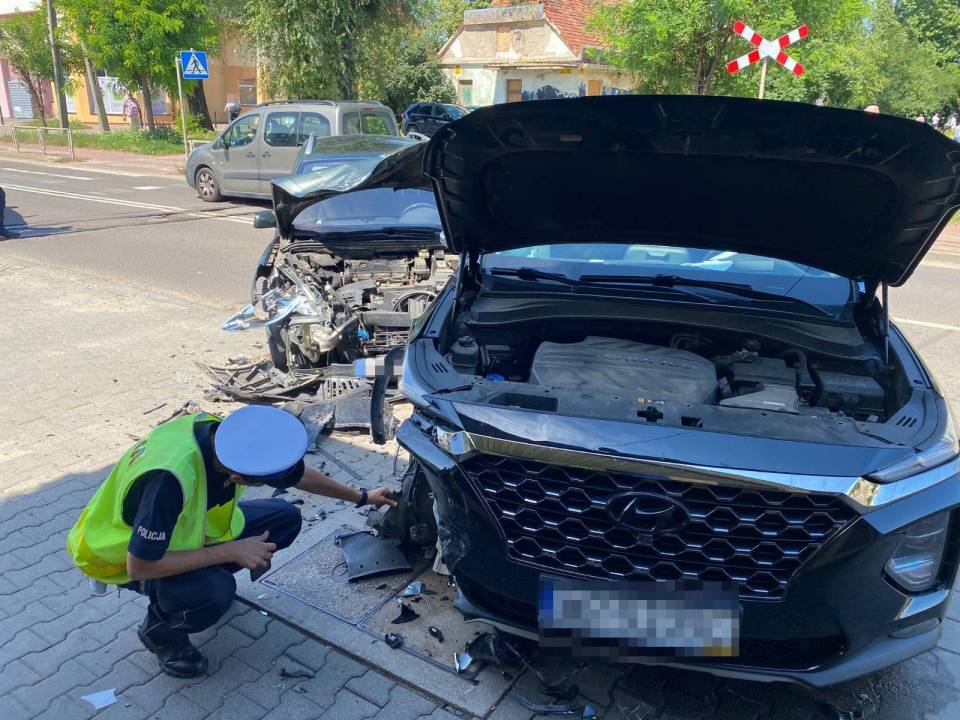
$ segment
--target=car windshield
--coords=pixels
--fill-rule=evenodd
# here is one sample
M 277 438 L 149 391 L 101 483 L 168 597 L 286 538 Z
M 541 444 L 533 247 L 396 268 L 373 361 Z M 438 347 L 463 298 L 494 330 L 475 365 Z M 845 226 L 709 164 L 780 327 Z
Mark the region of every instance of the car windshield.
M 447 110 L 452 119 L 458 119 L 462 117 L 468 113 L 466 109 L 456 105 L 446 105 L 442 106 Z
M 434 193 L 418 189 L 406 189 L 374 188 L 331 197 L 306 208 L 296 217 L 293 223 L 295 230 L 305 231 L 312 235 L 335 232 L 388 230 L 401 233 L 405 230 L 440 230 L 441 224 Z
M 558 280 L 564 279 L 604 283 L 608 280 L 613 283 L 656 278 L 659 284 L 671 285 L 701 294 L 716 292 L 716 299 L 727 301 L 730 295 L 718 284 L 732 284 L 731 289 L 753 291 L 752 302 L 763 292 L 814 306 L 830 316 L 842 317 L 855 297 L 855 288 L 850 280 L 822 270 L 789 261 L 737 252 L 644 244 L 573 244 L 534 246 L 484 255 L 483 267 L 486 272 L 509 274 L 523 267 L 523 279 L 552 272 Z M 713 284 L 713 288 L 702 289 L 697 283 Z

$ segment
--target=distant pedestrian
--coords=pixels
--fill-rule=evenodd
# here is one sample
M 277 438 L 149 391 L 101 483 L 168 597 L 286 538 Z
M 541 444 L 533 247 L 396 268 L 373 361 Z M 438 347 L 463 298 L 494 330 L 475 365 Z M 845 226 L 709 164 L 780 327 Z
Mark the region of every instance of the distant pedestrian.
M 19 234 L 6 228 L 5 225 L 5 198 L 6 200 L 5 192 L 1 186 L 0 188 L 0 238 L 6 239 L 7 238 L 20 238 Z
M 920 114 L 914 119 L 918 122 L 926 124 L 926 119 L 924 115 Z
M 879 106 L 875 104 L 871 104 L 864 108 L 864 112 L 872 114 L 880 114 L 880 110 Z
M 939 113 L 935 112 L 931 119 L 931 124 L 934 129 L 940 129 L 941 117 Z
M 128 90 L 123 103 L 123 115 L 128 118 L 131 129 L 139 130 L 142 127 L 141 122 L 140 107 L 138 102 Z
M 951 113 L 947 118 L 944 125 L 944 129 L 948 137 L 957 141 L 958 121 L 956 113 Z

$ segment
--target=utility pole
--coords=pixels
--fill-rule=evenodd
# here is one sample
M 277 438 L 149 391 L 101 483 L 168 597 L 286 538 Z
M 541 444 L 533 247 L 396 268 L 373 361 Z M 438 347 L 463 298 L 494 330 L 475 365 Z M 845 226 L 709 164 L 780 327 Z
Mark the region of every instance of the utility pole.
M 63 71 L 59 48 L 56 39 L 57 20 L 52 0 L 45 0 L 47 15 L 50 44 L 53 58 L 54 78 L 54 83 L 57 100 L 60 127 L 65 129 L 69 127 L 68 122 L 64 84 Z

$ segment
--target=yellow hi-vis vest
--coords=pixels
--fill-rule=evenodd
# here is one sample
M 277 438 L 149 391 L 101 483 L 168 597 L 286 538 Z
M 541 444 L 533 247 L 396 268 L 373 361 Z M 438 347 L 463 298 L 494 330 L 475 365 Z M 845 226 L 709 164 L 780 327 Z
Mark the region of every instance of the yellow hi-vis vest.
M 245 519 L 237 504 L 245 488 L 237 484 L 233 501 L 207 510 L 207 487 L 204 461 L 194 435 L 195 424 L 220 421 L 218 417 L 204 413 L 186 416 L 161 424 L 124 454 L 84 509 L 68 536 L 67 549 L 76 565 L 85 575 L 105 583 L 122 584 L 130 581 L 126 569 L 127 549 L 133 529 L 122 517 L 123 502 L 134 482 L 150 470 L 166 470 L 179 480 L 183 496 L 183 507 L 173 530 L 168 547 L 169 551 L 193 550 L 234 539 L 242 533 Z

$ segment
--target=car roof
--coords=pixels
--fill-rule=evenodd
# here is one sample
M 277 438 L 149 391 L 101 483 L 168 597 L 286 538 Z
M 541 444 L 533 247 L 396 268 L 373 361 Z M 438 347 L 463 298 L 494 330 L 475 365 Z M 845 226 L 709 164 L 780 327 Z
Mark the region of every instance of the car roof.
M 324 100 L 280 100 L 261 103 L 256 106 L 257 109 L 275 107 L 308 107 L 323 106 L 353 109 L 371 107 L 387 107 L 378 101 L 366 101 L 344 100 L 340 101 Z
M 372 134 L 348 134 L 315 138 L 311 154 L 304 157 L 304 161 L 320 157 L 331 156 L 356 155 L 377 155 L 384 156 L 409 145 L 416 144 L 417 141 L 400 136 Z

